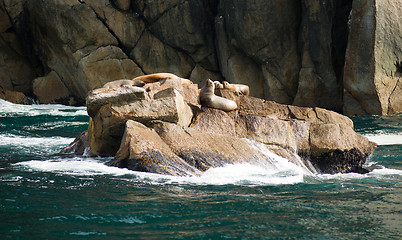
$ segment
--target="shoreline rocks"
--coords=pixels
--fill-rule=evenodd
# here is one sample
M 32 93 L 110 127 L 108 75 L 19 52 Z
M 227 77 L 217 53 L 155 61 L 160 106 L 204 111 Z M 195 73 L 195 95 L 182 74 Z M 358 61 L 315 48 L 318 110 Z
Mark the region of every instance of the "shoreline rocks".
M 115 156 L 110 165 L 141 171 L 173 175 L 198 175 L 212 167 L 219 167 L 226 164 L 243 163 L 262 164 L 269 159 L 264 152 L 266 150 L 285 158 L 296 164 L 301 164 L 313 172 L 329 173 L 364 172 L 363 165 L 377 145 L 353 131 L 353 122 L 349 118 L 334 112 L 320 108 L 298 107 L 280 104 L 253 97 L 241 95 L 226 89 L 218 89 L 217 94 L 234 101 L 239 105 L 238 110 L 229 112 L 210 108 L 202 110 L 198 104 L 194 102 L 198 93 L 196 84 L 182 85 L 175 80 L 147 84 L 142 87 L 107 89 L 96 89 L 90 92 L 87 98 L 88 104 L 88 112 L 91 118 L 87 134 L 87 145 L 93 154 L 104 156 Z M 83 151 L 75 151 L 73 146 L 81 146 L 75 142 L 62 152 L 78 153 Z M 78 137 L 75 141 L 83 141 Z

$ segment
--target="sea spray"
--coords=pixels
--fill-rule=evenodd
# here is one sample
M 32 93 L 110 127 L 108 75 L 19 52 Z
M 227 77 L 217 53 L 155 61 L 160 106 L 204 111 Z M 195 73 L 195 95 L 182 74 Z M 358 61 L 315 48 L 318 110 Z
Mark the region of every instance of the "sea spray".
M 281 157 L 274 153 L 265 146 L 265 144 L 248 139 L 244 139 L 250 143 L 253 148 L 257 151 L 261 152 L 266 158 L 259 161 L 260 164 L 264 165 L 268 168 L 273 168 L 279 170 L 283 170 L 290 169 L 297 172 L 301 174 L 305 174 L 310 175 L 318 172 L 314 168 L 311 164 L 306 164 L 295 151 L 291 153 L 292 155 L 292 160 Z
M 255 150 L 263 153 L 267 157 L 254 164 L 229 164 L 225 166 L 209 169 L 200 176 L 180 177 L 133 171 L 125 169 L 108 166 L 105 164 L 111 159 L 103 158 L 80 157 L 68 158 L 54 158 L 43 161 L 34 160 L 17 163 L 15 166 L 30 171 L 39 171 L 59 173 L 70 175 L 80 175 L 84 176 L 93 175 L 107 175 L 120 176 L 124 175 L 128 178 L 133 178 L 136 182 L 140 179 L 145 179 L 149 182 L 155 184 L 171 184 L 176 183 L 180 184 L 215 185 L 225 185 L 229 184 L 238 185 L 269 185 L 292 184 L 299 183 L 304 181 L 304 176 L 310 176 L 315 173 L 303 164 L 303 162 L 299 157 L 297 162 L 295 163 L 272 152 L 261 143 L 250 141 Z
M 54 116 L 78 116 L 87 115 L 86 107 L 74 107 L 62 105 L 24 105 L 16 104 L 0 99 L 0 117 L 6 117 L 29 116 L 41 116 L 45 115 Z
M 366 136 L 370 141 L 374 142 L 379 145 L 397 145 L 397 144 L 401 145 L 402 143 L 402 133 L 389 133 L 382 131 L 377 131 L 377 133 L 370 134 L 366 134 L 363 136 Z

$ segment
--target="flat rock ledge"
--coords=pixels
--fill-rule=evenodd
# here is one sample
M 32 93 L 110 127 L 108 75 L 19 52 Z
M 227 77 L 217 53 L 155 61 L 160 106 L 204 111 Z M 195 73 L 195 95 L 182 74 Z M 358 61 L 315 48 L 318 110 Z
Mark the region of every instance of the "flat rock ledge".
M 142 87 L 122 87 L 114 89 L 99 88 L 92 91 L 87 95 L 87 108 L 90 119 L 88 130 L 77 137 L 75 141 L 61 151 L 62 153 L 85 154 L 115 157 L 109 165 L 140 171 L 180 176 L 201 174 L 210 168 L 223 166 L 227 164 L 248 163 L 267 166 L 272 160 L 271 154 L 279 155 L 298 165 L 302 165 L 314 173 L 331 173 L 366 172 L 362 165 L 377 146 L 365 137 L 358 134 L 353 130 L 353 122 L 347 117 L 331 111 L 319 108 L 299 107 L 281 104 L 249 96 L 243 96 L 226 89 L 217 89 L 215 94 L 235 101 L 239 107 L 236 111 L 226 112 L 212 108 L 202 109 L 198 102 L 198 84 L 181 85 L 177 80 L 169 79 L 161 82 L 149 83 Z

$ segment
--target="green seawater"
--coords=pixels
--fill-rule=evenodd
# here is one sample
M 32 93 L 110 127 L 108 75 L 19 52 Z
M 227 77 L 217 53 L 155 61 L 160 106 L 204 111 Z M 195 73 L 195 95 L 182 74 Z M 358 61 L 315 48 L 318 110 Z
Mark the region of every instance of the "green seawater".
M 368 137 L 379 144 L 365 166 L 372 171 L 367 174 L 314 174 L 298 169 L 284 159 L 274 159 L 272 166 L 233 165 L 210 170 L 200 177 L 174 177 L 138 172 L 106 166 L 107 158 L 81 157 L 57 154 L 60 150 L 71 142 L 81 132 L 87 128 L 88 119 L 85 108 L 40 105 L 26 106 L 13 104 L 0 100 L 0 239 L 7 239 L 402 239 L 402 115 L 353 117 L 356 131 Z

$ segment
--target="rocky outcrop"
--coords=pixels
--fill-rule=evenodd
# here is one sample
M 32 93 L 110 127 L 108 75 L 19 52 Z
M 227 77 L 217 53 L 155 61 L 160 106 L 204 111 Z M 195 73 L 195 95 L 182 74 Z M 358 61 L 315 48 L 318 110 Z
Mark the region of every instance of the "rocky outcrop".
M 102 86 L 107 82 L 119 79 L 131 79 L 139 75 L 157 72 L 170 72 L 199 84 L 207 78 L 250 85 L 250 95 L 285 104 L 314 107 L 321 107 L 352 115 L 359 114 L 391 114 L 401 111 L 401 28 L 402 2 L 395 0 L 303 0 L 297 1 L 287 0 L 279 4 L 275 1 L 203 0 L 130 1 L 126 0 L 105 0 L 93 1 L 59 0 L 17 1 L 3 0 L 0 4 L 0 87 L 6 90 L 18 91 L 43 101 L 43 96 L 33 90 L 34 79 L 45 78 L 55 73 L 68 92 L 59 98 L 51 97 L 54 102 L 84 105 L 87 92 Z M 43 89 L 55 88 L 54 81 L 42 81 Z
M 181 126 L 188 126 L 191 122 L 193 115 L 190 105 L 197 97 L 197 86 L 182 85 L 180 81 L 171 79 L 165 81 L 147 84 L 143 88 L 137 87 L 124 87 L 113 89 L 102 88 L 91 91 L 87 98 L 87 107 L 91 120 L 89 125 L 89 129 L 91 149 L 93 153 L 101 155 L 114 155 L 118 149 L 120 144 L 121 138 L 124 132 L 126 120 L 131 119 L 146 124 L 154 120 L 160 120 L 175 123 Z
M 139 122 L 128 120 L 125 125 L 126 125 L 125 130 L 119 150 L 116 154 L 115 159 L 111 164 L 138 171 L 150 172 L 162 174 L 177 175 L 198 175 L 202 173 L 196 168 L 186 163 L 183 159 L 176 155 L 170 147 L 166 143 L 156 132 L 155 130 L 147 127 Z
M 258 98 L 241 95 L 226 89 L 218 89 L 217 94 L 234 101 L 239 105 L 238 110 L 229 112 L 210 108 L 201 110 L 199 105 L 193 102 L 198 93 L 196 84 L 182 85 L 180 80 L 172 79 L 165 81 L 147 84 L 141 88 L 125 86 L 113 89 L 102 88 L 91 91 L 87 98 L 87 109 L 91 118 L 87 136 L 88 146 L 95 155 L 115 156 L 111 165 L 135 170 L 174 175 L 198 175 L 210 168 L 236 163 L 266 164 L 272 160 L 269 155 L 276 154 L 296 164 L 300 164 L 313 171 L 329 173 L 344 172 L 364 172 L 362 165 L 377 145 L 353 131 L 353 123 L 349 118 L 334 112 L 320 108 L 299 107 L 280 104 Z M 79 138 L 64 152 L 74 152 L 74 146 L 82 146 Z
M 29 38 L 23 39 L 26 35 L 22 33 L 30 34 L 28 30 L 24 28 L 23 24 L 24 20 L 21 13 L 23 8 L 23 1 L 16 0 L 18 1 L 0 1 L 0 88 L 4 91 L 20 92 L 17 94 L 21 97 L 21 94 L 28 95 L 32 92 L 32 81 L 36 76 L 42 72 L 36 68 L 36 63 L 33 58 L 32 53 L 27 49 L 27 45 L 23 40 L 29 40 Z M 13 95 L 1 94 L 1 98 L 16 102 Z M 21 30 L 21 34 L 17 34 L 16 30 Z M 28 101 L 23 101 L 19 103 L 25 102 L 28 103 Z
M 350 34 L 346 56 L 344 79 L 344 112 L 351 115 L 358 114 L 390 114 L 402 111 L 402 6 L 402 2 L 390 0 L 380 1 L 355 0 L 353 3 L 353 10 L 351 16 L 351 20 L 350 31 L 356 34 Z
M 67 105 L 74 105 L 75 103 L 68 90 L 59 77 L 53 70 L 47 76 L 34 79 L 33 84 L 33 94 L 37 97 L 38 103 L 43 104 L 48 104 L 61 103 Z
M 0 98 L 8 100 L 10 102 L 18 104 L 29 104 L 31 103 L 29 99 L 22 93 L 17 91 L 7 90 L 4 89 L 0 87 Z

